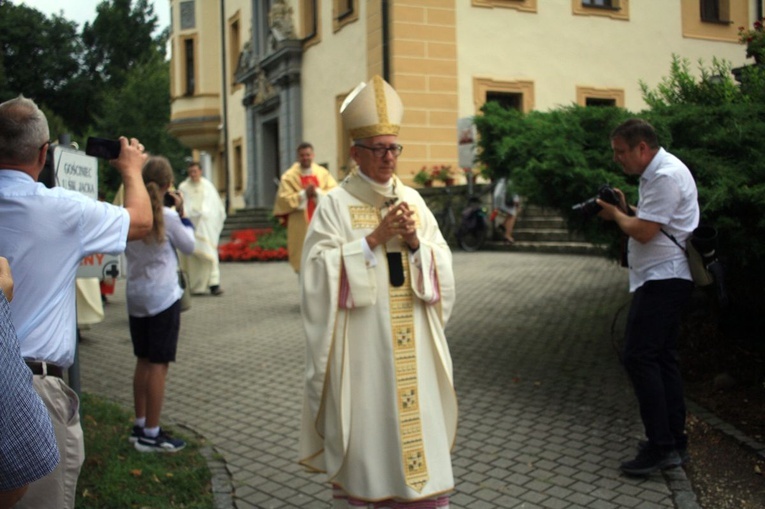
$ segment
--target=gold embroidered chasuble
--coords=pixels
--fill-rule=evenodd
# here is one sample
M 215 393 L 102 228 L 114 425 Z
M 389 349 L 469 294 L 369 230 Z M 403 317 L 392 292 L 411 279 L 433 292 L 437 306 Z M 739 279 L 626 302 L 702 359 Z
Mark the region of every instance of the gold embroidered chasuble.
M 300 443 L 300 460 L 309 468 L 327 472 L 329 479 L 354 497 L 370 501 L 392 498 L 407 500 L 426 499 L 453 489 L 450 453 L 456 434 L 457 406 L 453 387 L 451 361 L 443 329 L 451 311 L 455 296 L 450 252 L 420 194 L 397 181 L 396 196 L 415 209 L 420 247 L 410 264 L 407 249 L 400 240 L 375 248 L 376 266 L 368 266 L 361 240 L 375 228 L 387 210 L 384 202 L 390 197 L 372 197 L 359 190 L 360 178 L 352 176 L 339 188 L 329 193 L 318 207 L 305 239 L 302 272 L 302 302 L 308 349 L 303 422 Z M 386 251 L 401 249 L 405 283 L 397 288 L 390 284 Z
M 301 208 L 300 194 L 303 189 L 301 182 L 301 168 L 299 163 L 295 163 L 281 176 L 273 211 L 274 216 L 287 216 L 287 247 L 290 264 L 296 272 L 299 272 L 303 243 L 309 222 L 305 206 Z M 320 192 L 317 196 L 317 203 L 324 193 L 337 186 L 337 183 L 327 169 L 313 162 L 311 168 L 312 174 L 318 178 Z

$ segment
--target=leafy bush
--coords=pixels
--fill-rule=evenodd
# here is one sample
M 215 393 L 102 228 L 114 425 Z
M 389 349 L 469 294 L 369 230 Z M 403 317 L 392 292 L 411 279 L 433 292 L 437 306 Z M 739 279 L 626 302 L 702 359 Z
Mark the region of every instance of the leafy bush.
M 626 111 L 616 108 L 589 108 L 573 106 L 547 112 L 532 112 L 527 115 L 505 109 L 490 101 L 483 108 L 483 115 L 475 118 L 479 133 L 480 160 L 486 167 L 486 172 L 493 180 L 506 176 L 512 179 L 519 192 L 529 203 L 557 209 L 567 219 L 571 229 L 581 230 L 591 242 L 609 244 L 614 255 L 619 252 L 619 231 L 612 225 L 603 225 L 596 221 L 583 219 L 581 215 L 572 211 L 572 206 L 595 195 L 600 185 L 607 183 L 623 190 L 632 199 L 636 199 L 636 189 L 612 162 L 609 135 L 610 131 L 629 116 Z
M 270 250 L 273 249 L 286 248 L 287 244 L 287 229 L 280 226 L 274 226 L 273 230 L 257 238 L 257 245 L 264 249 Z

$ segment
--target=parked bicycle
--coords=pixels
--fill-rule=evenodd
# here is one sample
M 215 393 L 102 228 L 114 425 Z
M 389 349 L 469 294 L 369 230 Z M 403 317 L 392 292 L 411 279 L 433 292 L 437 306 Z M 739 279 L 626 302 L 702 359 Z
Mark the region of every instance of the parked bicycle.
M 443 208 L 438 213 L 434 214 L 442 234 L 445 240 L 450 243 L 452 235 L 456 228 L 457 224 L 456 217 L 452 206 L 453 200 L 453 193 L 451 187 L 447 186 L 443 188 L 445 195 Z
M 454 193 L 451 187 L 444 187 L 444 198 L 443 207 L 435 216 L 443 236 L 451 245 L 454 241 L 465 251 L 472 252 L 481 249 L 489 236 L 490 227 L 486 209 L 482 204 L 480 196 L 485 193 L 477 195 L 468 195 L 468 202 L 461 212 L 459 222 L 454 210 Z
M 486 209 L 477 195 L 469 197 L 467 206 L 462 211 L 460 226 L 456 234 L 456 238 L 459 245 L 463 250 L 470 252 L 476 251 L 482 248 L 489 235 L 490 225 Z

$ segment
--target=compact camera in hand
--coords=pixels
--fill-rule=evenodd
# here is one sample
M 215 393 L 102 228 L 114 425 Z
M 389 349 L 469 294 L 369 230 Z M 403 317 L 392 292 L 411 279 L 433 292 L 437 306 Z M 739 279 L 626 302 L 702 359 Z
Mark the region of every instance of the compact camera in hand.
M 121 150 L 121 142 L 118 140 L 94 137 L 88 137 L 86 144 L 86 155 L 109 160 L 117 159 L 119 157 Z
M 596 215 L 602 210 L 601 206 L 597 204 L 596 200 L 599 199 L 607 203 L 619 206 L 620 204 L 620 199 L 618 194 L 609 184 L 602 184 L 599 189 L 597 195 L 585 201 L 572 206 L 572 211 L 578 211 L 586 218 L 594 217 Z

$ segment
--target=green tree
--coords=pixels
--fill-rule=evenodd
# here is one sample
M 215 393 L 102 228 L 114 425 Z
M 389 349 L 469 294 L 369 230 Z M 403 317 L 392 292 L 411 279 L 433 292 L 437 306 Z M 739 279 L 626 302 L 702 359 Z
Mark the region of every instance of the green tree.
M 47 18 L 41 12 L 23 5 L 16 5 L 6 0 L 0 0 L 0 101 L 4 101 L 23 94 L 57 114 L 68 123 L 77 124 L 76 120 L 68 115 L 68 106 L 74 100 L 74 89 L 71 81 L 79 72 L 79 60 L 82 50 L 76 24 L 57 15 Z
M 83 148 L 87 135 L 114 137 L 121 135 L 139 138 L 151 153 L 166 155 L 177 170 L 181 168 L 188 151 L 165 131 L 170 117 L 169 64 L 164 57 L 169 31 L 157 33 L 157 18 L 149 0 L 104 0 L 97 6 L 97 17 L 78 34 L 76 24 L 56 15 L 49 19 L 37 10 L 5 0 L 0 1 L 0 100 L 7 100 L 21 93 L 37 101 L 48 117 L 52 139 L 68 132 Z M 109 199 L 121 182 L 118 173 L 102 160 L 100 167 L 100 189 Z
M 179 181 L 180 170 L 184 165 L 184 159 L 190 152 L 166 131 L 166 125 L 170 116 L 170 101 L 169 64 L 158 52 L 130 69 L 124 76 L 123 87 L 104 97 L 102 113 L 94 128 L 98 135 L 113 137 L 124 135 L 140 139 L 150 153 L 162 155 L 168 158 L 176 171 L 176 181 Z M 108 198 L 119 186 L 120 177 L 109 167 L 104 165 L 101 181 Z
M 594 196 L 601 185 L 606 183 L 624 190 L 629 197 L 636 196 L 636 188 L 612 162 L 608 132 L 630 115 L 620 108 L 570 106 L 547 112 L 534 111 L 527 114 L 505 109 L 496 103 L 488 102 L 474 120 L 479 132 L 479 159 L 493 179 L 509 175 L 522 196 L 531 203 L 557 209 L 568 221 L 571 228 L 582 231 L 593 242 L 608 244 L 615 257 L 619 253 L 620 239 L 614 225 L 603 225 L 572 210 L 572 206 Z
M 151 3 L 147 0 L 122 0 L 104 0 L 97 7 L 97 15 L 92 24 L 85 23 L 82 33 L 82 40 L 85 47 L 84 65 L 89 77 L 102 83 L 106 89 L 116 89 L 124 84 L 131 69 L 158 54 L 164 56 L 164 45 L 167 34 L 153 35 L 157 28 L 157 19 Z

